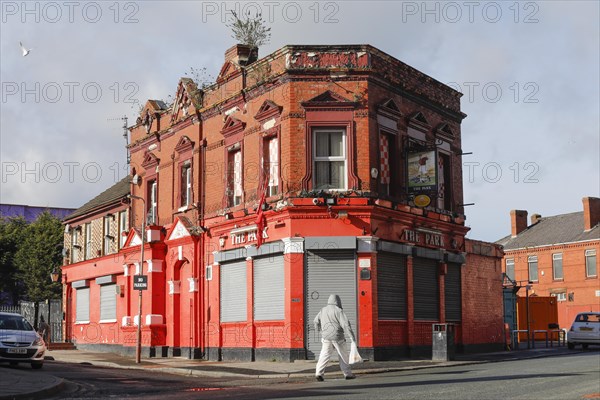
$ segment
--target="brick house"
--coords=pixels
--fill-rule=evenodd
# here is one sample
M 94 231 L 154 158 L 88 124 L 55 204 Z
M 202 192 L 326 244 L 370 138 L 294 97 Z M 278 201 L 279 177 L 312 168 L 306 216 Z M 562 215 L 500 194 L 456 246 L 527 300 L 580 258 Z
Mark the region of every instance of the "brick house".
M 117 304 L 117 322 L 81 321 L 74 317 L 73 338 L 78 345 L 131 353 L 131 333 L 137 323 L 137 291 L 132 290 L 131 278 L 141 273 L 149 278 L 142 306 L 142 343 L 144 355 L 201 357 L 218 360 L 288 360 L 314 358 L 321 345 L 311 322 L 331 292 L 339 294 L 357 335 L 359 347 L 369 359 L 381 360 L 431 352 L 432 323 L 455 323 L 457 346 L 464 351 L 500 349 L 503 345 L 501 255 L 498 245 L 465 239 L 461 160 L 461 94 L 372 46 L 286 46 L 259 60 L 256 50 L 238 44 L 228 50 L 216 83 L 202 90 L 189 78 L 179 80 L 173 105 L 149 99 L 135 125 L 131 127 L 131 228 L 148 221 L 144 262 L 138 263 L 142 232 L 132 228 L 112 266 L 79 273 L 79 265 L 67 265 L 66 289 L 77 300 L 76 278 L 93 291 L 100 275 L 124 283 Z
M 504 247 L 503 272 L 511 279 L 524 286 L 527 282 L 531 282 L 530 296 L 556 296 L 558 312 L 558 321 L 560 328 L 569 328 L 576 314 L 583 311 L 600 311 L 600 281 L 598 277 L 598 255 L 600 251 L 600 198 L 586 197 L 582 199 L 583 211 L 545 217 L 533 213 L 529 225 L 527 220 L 528 212 L 523 210 L 511 210 L 511 234 L 496 242 Z M 525 296 L 523 289 L 518 295 Z

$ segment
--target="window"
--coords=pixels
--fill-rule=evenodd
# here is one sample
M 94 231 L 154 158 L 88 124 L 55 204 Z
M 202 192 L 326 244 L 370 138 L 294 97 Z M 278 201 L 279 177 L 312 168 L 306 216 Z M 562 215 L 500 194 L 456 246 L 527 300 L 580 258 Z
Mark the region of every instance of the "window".
M 562 280 L 563 278 L 563 270 L 562 257 L 562 253 L 558 253 L 556 254 L 552 254 L 553 279 L 556 280 Z
M 586 276 L 588 277 L 597 277 L 596 250 L 591 249 L 589 250 L 585 250 L 585 254 Z
M 268 146 L 266 146 L 268 150 L 268 154 L 266 154 L 265 160 L 267 160 L 264 167 L 266 172 L 268 170 L 268 196 L 276 196 L 279 192 L 279 147 L 278 140 L 276 137 L 268 140 Z
M 81 323 L 85 323 L 89 322 L 89 287 L 84 288 L 76 289 L 76 322 Z
M 100 285 L 100 322 L 112 322 L 116 321 L 116 302 L 117 304 L 116 285 L 114 284 Z
M 515 280 L 515 274 L 514 259 L 506 259 L 506 276 L 513 281 Z
M 529 255 L 528 260 L 529 281 L 538 281 L 538 261 L 537 256 L 530 256 Z
M 390 195 L 391 170 L 390 167 L 390 144 L 391 140 L 387 134 L 381 133 L 380 136 L 380 177 L 381 193 L 385 195 Z
M 113 237 L 110 233 L 111 233 L 111 223 L 112 217 L 104 217 L 104 234 L 103 251 L 103 255 L 106 255 L 111 253 L 111 248 Z
M 346 189 L 347 178 L 346 177 L 345 130 L 316 130 L 314 133 L 314 189 L 326 190 L 331 189 L 335 190 Z
M 181 198 L 181 207 L 185 207 L 189 206 L 192 201 L 192 174 L 191 163 L 188 159 L 188 161 L 184 162 L 181 169 L 181 194 L 180 192 Z
M 85 259 L 87 260 L 91 258 L 92 256 L 92 234 L 91 223 L 87 223 L 86 225 L 85 223 Z
M 555 293 L 551 293 L 550 296 L 555 297 L 556 297 L 556 300 L 560 302 L 561 301 L 566 301 L 567 299 L 567 297 L 566 292 L 559 292 Z
M 148 213 L 147 211 L 148 224 L 157 224 L 157 182 L 158 181 L 154 180 L 149 182 L 148 205 Z
M 452 202 L 452 190 L 451 167 L 451 160 L 450 155 L 441 152 L 437 154 L 439 158 L 438 165 L 438 207 L 449 211 L 453 211 Z
M 125 235 L 128 230 L 128 225 L 127 214 L 126 210 L 119 213 L 119 248 L 122 248 L 125 243 L 127 236 Z
M 80 257 L 79 249 L 80 251 L 79 238 L 79 228 L 74 228 L 71 233 L 71 263 L 75 263 L 79 261 L 79 255 Z
M 230 151 L 228 154 L 228 182 L 227 189 L 228 207 L 234 207 L 240 205 L 242 202 L 243 191 L 242 160 L 241 150 L 238 145 L 235 150 Z

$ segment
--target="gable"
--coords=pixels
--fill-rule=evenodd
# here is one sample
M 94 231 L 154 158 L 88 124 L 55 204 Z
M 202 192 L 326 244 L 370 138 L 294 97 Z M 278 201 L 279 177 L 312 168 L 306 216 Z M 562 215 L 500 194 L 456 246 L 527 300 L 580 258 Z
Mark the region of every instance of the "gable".
M 274 116 L 281 114 L 282 107 L 270 100 L 265 100 L 254 117 L 256 120 L 261 121 Z
M 160 161 L 153 153 L 150 152 L 146 154 L 146 155 L 143 162 L 142 163 L 142 167 L 146 169 L 149 169 L 158 165 Z
M 228 116 L 225 121 L 224 125 L 220 133 L 224 136 L 229 136 L 244 130 L 246 124 L 240 120 L 232 116 Z
M 166 240 L 168 241 L 190 236 L 190 232 L 181 219 L 177 219 L 177 222 L 168 234 Z
M 123 248 L 132 247 L 141 245 L 142 241 L 140 233 L 136 229 L 132 228 L 129 232 L 126 240 L 123 246 Z

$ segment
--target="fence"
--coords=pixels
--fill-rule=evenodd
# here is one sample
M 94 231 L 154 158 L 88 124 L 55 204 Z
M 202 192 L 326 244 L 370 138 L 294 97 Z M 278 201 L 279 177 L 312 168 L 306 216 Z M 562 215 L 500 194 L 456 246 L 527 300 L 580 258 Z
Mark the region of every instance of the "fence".
M 62 300 L 47 300 L 49 301 L 42 302 L 20 301 L 18 306 L 0 306 L 0 312 L 7 312 L 18 313 L 24 317 L 37 328 L 39 325 L 41 315 L 50 326 L 50 334 L 49 341 L 52 343 L 58 343 L 64 341 L 62 332 L 63 328 L 63 321 Z

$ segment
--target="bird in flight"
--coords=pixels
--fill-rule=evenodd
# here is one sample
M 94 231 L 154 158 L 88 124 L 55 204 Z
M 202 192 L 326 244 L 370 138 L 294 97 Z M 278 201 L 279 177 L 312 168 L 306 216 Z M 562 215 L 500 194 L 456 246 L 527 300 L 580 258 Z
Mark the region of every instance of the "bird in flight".
M 22 42 L 19 42 L 21 49 L 23 57 L 27 56 L 30 53 L 31 49 L 28 49 L 23 46 Z

